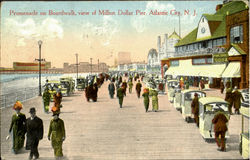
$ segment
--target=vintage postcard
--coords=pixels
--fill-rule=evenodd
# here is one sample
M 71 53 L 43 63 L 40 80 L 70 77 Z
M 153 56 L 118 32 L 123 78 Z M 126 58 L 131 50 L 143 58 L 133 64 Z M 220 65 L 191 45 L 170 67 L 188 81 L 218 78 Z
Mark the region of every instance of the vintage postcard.
M 249 159 L 249 153 L 249 1 L 219 0 L 215 1 L 5 1 L 1 2 L 1 61 L 0 65 L 1 149 L 1 159 L 8 160 L 40 159 L 45 160 L 59 159 L 72 160 L 108 159 L 112 160 L 167 159 Z

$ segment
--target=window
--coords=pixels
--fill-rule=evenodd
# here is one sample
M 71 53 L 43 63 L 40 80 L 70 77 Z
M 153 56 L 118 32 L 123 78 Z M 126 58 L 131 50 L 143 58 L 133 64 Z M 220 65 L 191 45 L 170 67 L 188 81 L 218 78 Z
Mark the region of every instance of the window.
M 193 59 L 192 62 L 194 64 L 205 64 L 206 62 L 205 58 L 200 58 L 198 59 Z
M 207 48 L 208 44 L 207 41 L 205 41 L 200 44 L 202 44 L 201 48 Z
M 174 61 L 170 61 L 170 66 L 179 66 L 179 60 L 172 60 Z
M 217 39 L 217 46 L 221 46 L 222 44 L 222 39 Z
M 194 58 L 196 59 L 192 59 L 192 64 L 195 65 L 208 64 L 212 64 L 213 60 L 212 62 L 212 58 Z
M 208 42 L 208 48 L 212 48 L 212 42 L 214 41 L 210 40 Z
M 240 26 L 236 26 L 231 28 L 230 31 L 230 42 L 233 43 L 243 43 L 243 28 L 241 24 Z
M 206 58 L 206 63 L 208 64 L 212 64 L 212 58 Z

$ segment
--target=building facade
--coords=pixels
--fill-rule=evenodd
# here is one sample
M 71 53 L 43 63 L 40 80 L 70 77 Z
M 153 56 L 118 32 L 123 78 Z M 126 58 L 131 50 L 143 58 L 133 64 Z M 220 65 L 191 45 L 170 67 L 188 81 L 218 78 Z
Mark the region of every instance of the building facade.
M 35 71 L 35 72 L 39 71 L 39 62 L 13 62 L 13 67 L 14 71 L 33 71 L 31 72 Z M 41 62 L 41 69 L 42 71 L 46 71 L 51 68 L 51 62 Z
M 131 63 L 131 53 L 129 52 L 119 52 L 118 54 L 118 58 L 117 62 L 118 66 L 120 64 L 126 64 Z
M 159 74 L 160 72 L 160 61 L 158 51 L 157 53 L 156 49 L 153 48 L 149 50 L 147 58 L 147 67 L 146 69 L 148 73 L 150 73 Z M 159 41 L 159 36 L 158 38 L 158 43 Z
M 241 1 L 233 1 L 229 2 L 225 1 L 226 3 L 216 6 L 216 14 L 203 14 L 196 28 L 192 31 L 175 45 L 175 51 L 174 56 L 161 61 L 162 69 L 164 65 L 169 65 L 165 75 L 172 75 L 181 77 L 184 76 L 188 77 L 195 81 L 199 81 L 202 77 L 209 81 L 210 87 L 218 87 L 222 78 L 225 81 L 229 80 L 232 81 L 232 85 L 244 88 L 248 86 L 249 66 L 248 58 L 249 50 L 248 46 L 249 40 L 248 26 L 249 22 L 248 17 L 248 5 Z
M 78 72 L 81 73 L 99 72 L 108 72 L 108 70 L 109 66 L 105 63 L 93 64 L 91 64 L 87 62 L 80 62 L 78 66 Z M 64 67 L 63 69 L 64 73 L 76 73 L 77 71 L 77 66 L 74 64 L 72 64 L 64 63 Z

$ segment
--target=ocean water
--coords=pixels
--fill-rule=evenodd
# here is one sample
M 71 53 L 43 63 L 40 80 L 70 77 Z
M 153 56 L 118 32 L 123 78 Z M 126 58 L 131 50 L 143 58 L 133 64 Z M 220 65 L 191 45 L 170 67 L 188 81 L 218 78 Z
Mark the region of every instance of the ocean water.
M 0 95 L 2 95 L 17 92 L 15 91 L 20 91 L 24 90 L 28 88 L 32 88 L 40 86 L 39 85 L 39 75 L 37 74 L 1 74 L 0 77 Z M 69 74 L 41 74 L 41 85 L 43 86 L 48 78 L 48 80 L 58 80 L 62 77 L 71 77 L 75 79 L 76 79 L 76 73 L 71 73 Z M 90 74 L 88 73 L 78 73 L 78 77 L 85 77 Z

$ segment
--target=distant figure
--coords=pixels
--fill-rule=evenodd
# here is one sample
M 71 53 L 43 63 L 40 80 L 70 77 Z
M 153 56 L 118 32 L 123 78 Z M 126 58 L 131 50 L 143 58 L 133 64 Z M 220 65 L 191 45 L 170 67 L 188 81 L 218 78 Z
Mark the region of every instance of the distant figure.
M 112 97 L 112 100 L 115 92 L 115 86 L 113 82 L 111 81 L 108 86 L 109 94 L 111 99 Z
M 224 83 L 222 79 L 220 83 L 220 90 L 222 95 L 224 91 L 225 86 L 224 88 Z
M 235 86 L 234 91 L 232 94 L 233 98 L 233 103 L 235 111 L 235 114 L 240 114 L 239 110 L 241 106 L 241 100 L 244 101 L 243 97 L 241 93 L 240 91 L 239 93 L 237 86 Z
M 94 83 L 93 88 L 93 101 L 96 102 L 98 97 L 98 87 L 97 83 Z
M 20 101 L 16 101 L 16 102 L 13 107 L 13 108 L 16 112 L 12 117 L 11 123 L 9 131 L 9 135 L 6 138 L 6 140 L 8 140 L 10 136 L 12 130 L 13 144 L 12 148 L 15 155 L 16 154 L 17 154 L 20 149 L 24 146 L 24 143 L 26 131 L 26 118 L 25 114 L 24 114 L 20 112 L 22 108 L 22 103 Z
M 189 89 L 189 81 L 187 79 L 185 82 L 185 89 Z
M 184 89 L 184 81 L 182 76 L 179 82 L 180 86 L 180 89 Z
M 50 141 L 51 139 L 51 143 L 54 150 L 54 157 L 55 155 L 56 159 L 61 159 L 59 158 L 63 157 L 62 147 L 63 141 L 64 141 L 66 137 L 65 136 L 65 130 L 64 121 L 61 119 L 59 117 L 60 112 L 57 107 L 53 106 L 51 111 L 53 112 L 53 118 L 50 122 L 48 136 L 48 140 Z
M 54 106 L 58 107 L 59 108 L 63 107 L 61 105 L 62 98 L 62 95 L 59 89 L 56 94 L 53 95 L 54 101 Z
M 203 77 L 200 81 L 200 90 L 203 90 L 205 87 L 204 81 Z
M 124 87 L 124 95 L 126 96 L 127 83 L 125 79 L 123 83 L 122 84 L 123 89 Z
M 86 86 L 85 93 L 85 95 L 88 102 L 89 102 L 90 99 L 92 99 L 94 103 L 95 102 L 97 101 L 97 97 L 98 87 L 97 86 L 92 84 L 91 82 L 90 84 L 87 88 Z
M 225 151 L 225 134 L 227 130 L 227 128 L 226 124 L 228 121 L 226 117 L 223 113 L 219 111 L 220 112 L 216 114 L 212 121 L 212 122 L 214 125 L 215 138 L 218 148 L 218 150 L 223 151 Z
M 128 83 L 129 89 L 129 93 L 132 93 L 133 83 L 131 79 L 130 80 Z
M 136 90 L 138 98 L 140 98 L 140 94 L 142 85 L 140 82 L 140 81 L 139 79 L 136 85 Z
M 159 108 L 158 101 L 158 93 L 156 89 L 153 89 L 150 94 L 152 97 L 152 111 L 157 112 Z
M 49 108 L 50 100 L 51 96 L 47 87 L 46 87 L 42 96 L 43 100 L 44 108 L 44 112 L 47 113 L 49 112 Z
M 228 108 L 229 113 L 232 114 L 232 110 L 233 98 L 232 89 L 231 88 L 227 88 L 226 91 L 225 101 L 227 101 L 229 103 Z
M 231 88 L 231 82 L 228 80 L 227 79 L 226 85 L 226 89 Z
M 41 140 L 43 137 L 43 122 L 40 118 L 36 116 L 36 112 L 35 108 L 30 108 L 30 112 L 31 117 L 27 119 L 27 134 L 26 149 L 29 150 L 30 150 L 29 160 L 33 159 L 33 155 L 37 160 L 39 158 L 39 154 L 38 150 L 39 140 Z
M 149 100 L 150 102 L 149 95 L 149 89 L 147 88 L 146 87 L 143 91 L 142 97 L 143 95 L 144 99 L 144 104 L 145 110 L 147 113 L 149 106 Z
M 194 99 L 193 99 L 191 104 L 192 112 L 194 115 L 194 119 L 197 126 L 198 128 L 199 126 L 199 106 L 198 95 L 196 92 L 194 95 Z
M 121 87 L 117 90 L 117 95 L 119 102 L 120 108 L 122 108 L 123 101 L 124 95 L 124 89 L 125 88 Z

